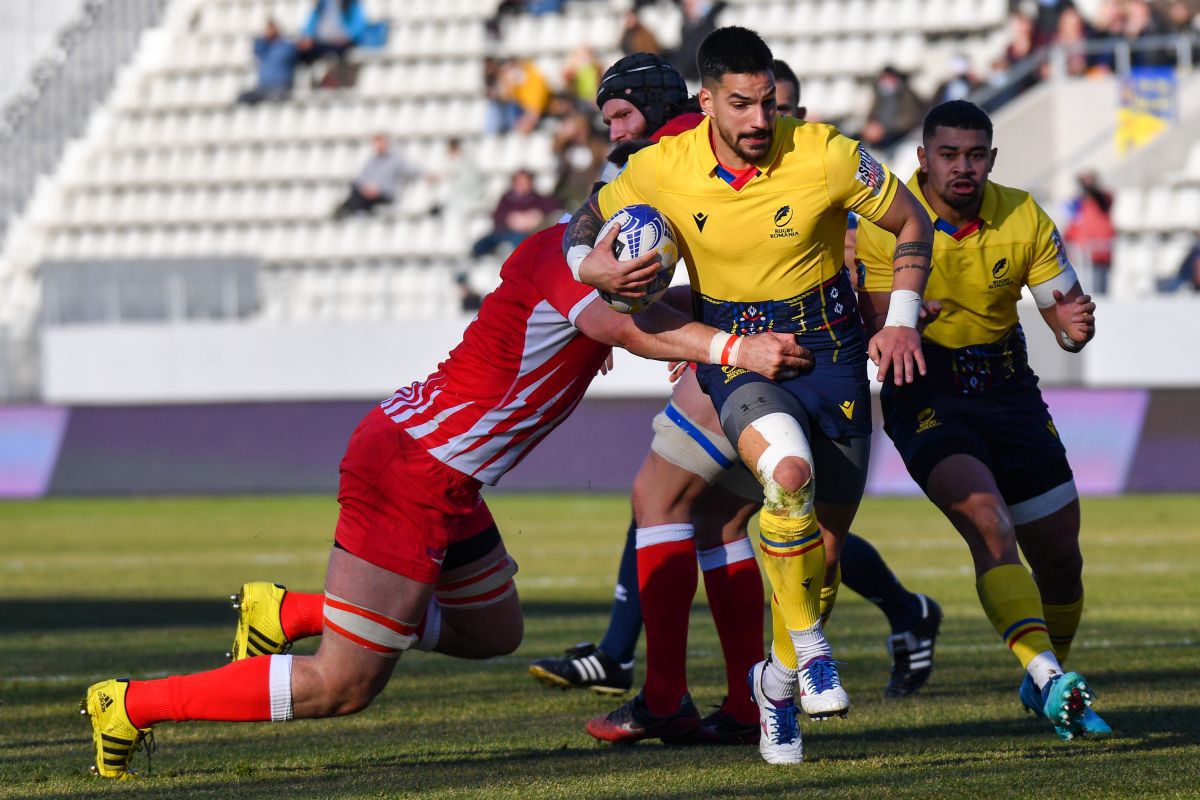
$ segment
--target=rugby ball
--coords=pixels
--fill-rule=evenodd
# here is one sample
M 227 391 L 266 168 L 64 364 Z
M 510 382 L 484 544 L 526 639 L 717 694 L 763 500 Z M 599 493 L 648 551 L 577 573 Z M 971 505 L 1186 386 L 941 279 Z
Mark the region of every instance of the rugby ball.
M 603 240 L 616 225 L 621 228 L 613 243 L 613 253 L 619 261 L 628 261 L 650 252 L 657 252 L 659 257 L 659 269 L 642 297 L 632 299 L 599 291 L 601 298 L 616 311 L 627 314 L 637 313 L 658 300 L 670 286 L 679 257 L 679 248 L 672 228 L 668 220 L 654 207 L 643 204 L 625 206 L 607 220 L 597 236 L 597 243 Z

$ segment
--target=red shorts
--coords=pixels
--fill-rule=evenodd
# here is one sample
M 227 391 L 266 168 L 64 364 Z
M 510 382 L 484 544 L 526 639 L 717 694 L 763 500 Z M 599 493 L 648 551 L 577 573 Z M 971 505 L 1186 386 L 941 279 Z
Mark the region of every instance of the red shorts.
M 352 436 L 340 466 L 339 503 L 341 507 L 335 535 L 336 542 L 347 551 L 379 567 L 424 583 L 436 583 L 449 545 L 475 535 L 494 525 L 493 517 L 480 494 L 481 483 L 437 461 L 377 406 L 364 417 Z

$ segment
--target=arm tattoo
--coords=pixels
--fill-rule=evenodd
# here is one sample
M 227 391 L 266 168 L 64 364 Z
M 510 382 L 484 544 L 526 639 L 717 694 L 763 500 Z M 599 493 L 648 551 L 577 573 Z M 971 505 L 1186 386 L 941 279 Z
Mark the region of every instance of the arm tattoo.
M 565 255 L 574 246 L 579 245 L 594 246 L 596 237 L 603 225 L 604 220 L 598 204 L 598 194 L 593 194 L 588 199 L 574 214 L 564 234 L 562 247 Z
M 918 241 L 899 243 L 895 249 L 893 259 L 894 261 L 904 257 L 908 257 L 923 258 L 929 260 L 931 259 L 932 249 L 930 245 L 924 242 Z
M 932 268 L 931 265 L 927 265 L 912 263 L 905 263 L 907 264 L 898 265 L 893 268 L 893 273 L 896 274 L 907 269 L 917 269 L 922 271 L 931 272 Z

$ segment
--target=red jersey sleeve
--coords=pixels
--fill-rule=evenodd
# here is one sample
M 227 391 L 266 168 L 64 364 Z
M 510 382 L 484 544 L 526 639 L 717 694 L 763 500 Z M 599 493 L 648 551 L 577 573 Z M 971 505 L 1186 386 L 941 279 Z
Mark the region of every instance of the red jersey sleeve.
M 528 280 L 540 295 L 559 313 L 573 325 L 580 312 L 599 296 L 596 290 L 575 280 L 562 252 L 562 237 L 567 226 L 560 224 L 536 234 L 521 245 L 505 264 L 500 276 L 506 280 Z

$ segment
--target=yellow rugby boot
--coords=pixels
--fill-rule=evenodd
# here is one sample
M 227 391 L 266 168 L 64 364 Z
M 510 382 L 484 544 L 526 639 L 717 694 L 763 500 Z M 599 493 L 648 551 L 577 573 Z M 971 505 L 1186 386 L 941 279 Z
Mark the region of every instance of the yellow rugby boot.
M 293 644 L 284 635 L 281 619 L 281 609 L 286 590 L 284 586 L 267 582 L 251 582 L 243 585 L 240 591 L 230 597 L 233 608 L 238 611 L 238 624 L 231 651 L 225 654 L 231 662 L 255 656 L 287 653 Z
M 154 738 L 151 730 L 137 728 L 130 719 L 125 709 L 125 700 L 129 679 L 111 679 L 91 685 L 80 704 L 80 713 L 88 717 L 92 727 L 95 753 L 95 762 L 90 770 L 92 774 L 111 779 L 125 780 L 137 777 L 137 772 L 128 768 L 130 758 L 136 750 L 144 748 L 147 758 L 147 768 L 154 748 Z

